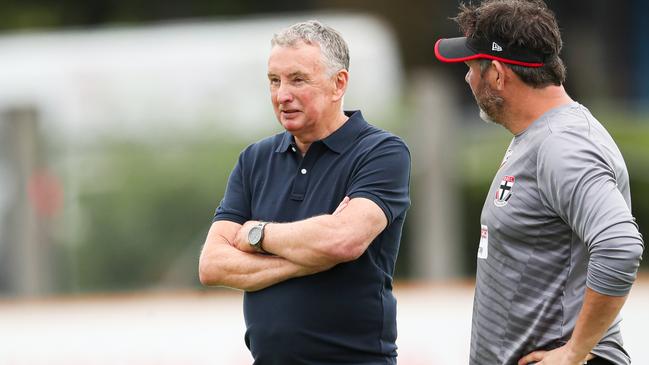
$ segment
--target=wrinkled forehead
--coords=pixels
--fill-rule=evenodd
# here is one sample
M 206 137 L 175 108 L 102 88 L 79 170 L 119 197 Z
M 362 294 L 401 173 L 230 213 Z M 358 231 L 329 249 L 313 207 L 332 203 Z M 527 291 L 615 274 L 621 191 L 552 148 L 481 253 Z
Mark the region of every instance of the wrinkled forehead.
M 298 72 L 307 73 L 321 72 L 324 68 L 322 57 L 319 46 L 310 45 L 303 42 L 293 46 L 288 46 L 274 45 L 271 49 L 268 61 L 268 73 L 281 74 Z

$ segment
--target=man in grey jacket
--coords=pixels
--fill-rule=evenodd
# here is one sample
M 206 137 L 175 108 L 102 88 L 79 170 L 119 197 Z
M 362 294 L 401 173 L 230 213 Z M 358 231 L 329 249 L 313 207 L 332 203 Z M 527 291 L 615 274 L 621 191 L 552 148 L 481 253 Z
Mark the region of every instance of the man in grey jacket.
M 562 45 L 559 29 L 554 15 L 541 0 L 488 0 L 476 5 L 462 5 L 456 20 L 465 37 L 437 40 L 434 54 L 443 62 L 465 62 L 469 69 L 465 79 L 474 94 L 483 119 L 502 125 L 514 135 L 493 181 L 482 211 L 471 341 L 470 365 L 494 364 L 567 364 L 630 364 L 630 359 L 622 344 L 619 313 L 634 281 L 644 247 L 641 235 L 632 215 L 628 173 L 622 155 L 610 135 L 585 107 L 572 100 L 563 87 L 566 71 L 559 55 Z

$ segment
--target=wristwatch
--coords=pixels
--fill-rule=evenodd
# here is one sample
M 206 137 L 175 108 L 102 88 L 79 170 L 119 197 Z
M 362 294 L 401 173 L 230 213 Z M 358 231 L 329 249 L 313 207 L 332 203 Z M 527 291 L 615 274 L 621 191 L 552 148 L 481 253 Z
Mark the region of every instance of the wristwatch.
M 251 247 L 252 247 L 258 252 L 263 253 L 267 252 L 263 250 L 262 243 L 264 236 L 264 229 L 268 222 L 260 222 L 251 228 L 248 233 L 248 241 Z

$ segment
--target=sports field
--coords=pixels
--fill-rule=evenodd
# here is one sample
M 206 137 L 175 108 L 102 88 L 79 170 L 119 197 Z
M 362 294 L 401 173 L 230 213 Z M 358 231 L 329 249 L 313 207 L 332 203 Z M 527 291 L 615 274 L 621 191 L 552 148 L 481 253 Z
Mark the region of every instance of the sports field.
M 241 306 L 241 292 L 217 289 L 206 291 L 170 292 L 122 295 L 88 296 L 41 300 L 0 300 L 0 364 L 15 365 L 115 365 L 126 364 L 149 365 L 249 365 L 251 361 L 243 342 L 244 327 Z M 472 298 L 472 282 L 440 284 L 422 284 L 402 283 L 397 286 L 399 333 L 399 365 L 463 365 L 467 360 Z M 649 328 L 649 277 L 643 277 L 635 286 L 624 310 L 625 321 L 622 326 L 627 347 L 636 363 L 643 363 L 640 359 L 649 358 L 646 333 Z

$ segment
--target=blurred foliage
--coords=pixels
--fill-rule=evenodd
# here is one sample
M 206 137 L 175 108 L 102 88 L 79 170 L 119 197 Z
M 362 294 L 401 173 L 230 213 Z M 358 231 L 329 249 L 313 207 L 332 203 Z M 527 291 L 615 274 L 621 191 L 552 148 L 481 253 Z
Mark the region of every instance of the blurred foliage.
M 73 235 L 74 243 L 62 245 L 70 252 L 70 286 L 73 290 L 94 291 L 150 287 L 152 282 L 162 285 L 196 285 L 196 263 L 213 211 L 222 195 L 228 175 L 244 142 L 213 138 L 154 146 L 137 143 L 107 141 L 90 154 L 79 190 L 78 202 L 81 217 L 77 223 L 81 233 Z M 382 19 L 395 30 L 406 71 L 443 66 L 433 60 L 432 47 L 435 37 L 457 35 L 456 25 L 448 18 L 455 14 L 458 2 L 413 1 L 407 4 L 385 0 L 306 0 L 298 3 L 286 0 L 268 2 L 249 0 L 130 1 L 118 0 L 66 0 L 55 2 L 40 0 L 0 1 L 0 31 L 33 30 L 50 30 L 73 27 L 101 27 L 127 24 L 136 25 L 162 21 L 329 10 L 356 11 L 372 14 Z M 628 95 L 635 81 L 629 51 L 633 42 L 616 42 L 632 33 L 629 2 L 611 4 L 602 0 L 563 2 L 553 0 L 548 2 L 560 18 L 565 42 L 571 52 L 564 53 L 573 83 L 568 85 L 571 95 L 586 96 L 592 91 L 604 98 L 607 92 L 620 96 Z M 474 274 L 480 212 L 492 178 L 511 137 L 503 128 L 463 128 L 458 145 L 461 176 L 457 176 L 463 215 L 464 266 L 467 277 Z M 649 172 L 646 159 L 649 154 L 649 127 L 644 118 L 594 113 L 610 130 L 624 154 L 630 172 L 634 214 L 645 237 L 649 237 Z M 409 224 L 406 220 L 401 254 L 397 263 L 397 275 L 409 276 L 408 250 L 412 249 Z M 463 67 L 444 68 L 444 72 L 462 78 L 465 72 Z M 579 63 L 585 53 L 598 62 Z M 460 96 L 474 103 L 470 93 L 459 92 Z M 595 80 L 603 84 L 592 87 Z M 64 242 L 71 237 L 59 237 Z
M 151 287 L 157 283 L 169 286 L 165 281 L 175 266 L 179 265 L 180 277 L 171 278 L 171 285 L 185 286 L 197 283 L 197 260 L 215 208 L 223 194 L 229 173 L 244 145 L 222 140 L 178 144 L 174 146 L 150 146 L 132 143 L 111 143 L 102 148 L 101 154 L 91 162 L 94 172 L 82 182 L 79 200 L 84 234 L 80 236 L 81 242 L 73 245 L 77 279 L 76 288 L 82 291 L 95 291 Z

